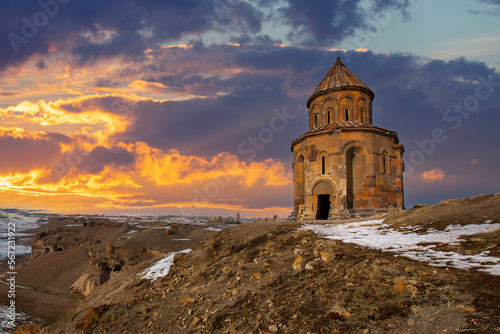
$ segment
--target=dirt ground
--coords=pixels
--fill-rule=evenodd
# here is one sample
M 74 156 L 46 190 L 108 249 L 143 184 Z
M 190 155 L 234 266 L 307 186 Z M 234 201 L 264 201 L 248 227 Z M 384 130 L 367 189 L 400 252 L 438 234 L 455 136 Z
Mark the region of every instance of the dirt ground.
M 161 254 L 152 252 L 136 261 L 126 263 L 120 271 L 112 274 L 109 279 L 75 304 L 57 321 L 45 326 L 30 325 L 33 332 L 50 333 L 321 333 L 500 333 L 500 277 L 481 272 L 439 267 L 378 251 L 319 237 L 311 231 L 299 229 L 301 222 L 259 222 L 240 224 L 210 235 L 195 229 L 179 233 L 198 237 L 190 254 L 177 256 L 167 276 L 151 281 L 142 278 L 137 274 L 161 258 Z M 419 225 L 425 228 L 443 229 L 450 224 L 498 223 L 500 219 L 500 196 L 490 195 L 415 208 L 387 217 L 385 222 L 397 228 L 408 225 Z M 466 236 L 467 241 L 459 245 L 438 245 L 443 249 L 452 249 L 463 254 L 477 254 L 488 249 L 492 256 L 499 256 L 500 231 Z M 154 248 L 171 241 L 172 236 L 164 237 L 163 230 L 151 229 L 139 239 L 129 242 L 118 236 L 124 249 L 127 242 L 135 249 L 143 242 L 156 239 Z M 112 255 L 104 254 L 107 242 L 97 243 L 101 260 Z M 24 268 L 36 268 L 35 263 L 28 264 Z M 181 250 L 171 246 L 165 246 L 169 250 Z

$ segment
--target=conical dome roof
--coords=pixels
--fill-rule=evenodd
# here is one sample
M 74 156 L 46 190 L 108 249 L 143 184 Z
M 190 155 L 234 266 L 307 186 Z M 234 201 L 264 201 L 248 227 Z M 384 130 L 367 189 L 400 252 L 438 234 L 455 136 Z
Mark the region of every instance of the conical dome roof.
M 309 99 L 308 100 L 307 105 L 308 109 L 310 105 L 315 98 L 322 95 L 333 91 L 346 90 L 350 88 L 356 88 L 363 91 L 368 94 L 373 101 L 374 95 L 373 91 L 351 72 L 346 67 L 340 60 L 340 56 L 335 63 L 328 72 L 325 77 L 317 87 Z

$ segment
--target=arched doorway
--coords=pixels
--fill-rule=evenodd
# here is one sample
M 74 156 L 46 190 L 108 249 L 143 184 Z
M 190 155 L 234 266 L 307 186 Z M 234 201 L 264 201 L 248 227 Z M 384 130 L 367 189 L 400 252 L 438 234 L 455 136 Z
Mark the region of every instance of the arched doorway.
M 364 176 L 366 173 L 366 161 L 364 153 L 362 148 L 358 147 L 351 147 L 346 154 L 346 193 L 347 209 L 355 209 L 355 200 L 357 195 L 362 193 L 363 189 L 363 184 Z
M 328 219 L 331 206 L 331 202 L 330 200 L 333 195 L 334 191 L 333 186 L 329 182 L 325 181 L 319 181 L 314 187 L 312 193 L 316 203 L 316 219 L 322 220 L 326 220 Z

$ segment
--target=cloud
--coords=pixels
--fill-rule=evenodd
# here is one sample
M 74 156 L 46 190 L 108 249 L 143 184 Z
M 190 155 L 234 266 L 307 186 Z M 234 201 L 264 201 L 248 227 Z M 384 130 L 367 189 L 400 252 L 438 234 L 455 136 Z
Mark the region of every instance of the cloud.
M 96 142 L 102 145 L 106 145 L 108 138 L 115 133 L 125 130 L 129 121 L 127 118 L 135 100 L 133 94 L 126 99 L 126 105 L 121 95 L 102 95 L 100 96 L 89 96 L 77 99 L 59 100 L 48 103 L 42 100 L 35 103 L 24 101 L 15 106 L 11 106 L 7 108 L 0 108 L 0 114 L 6 126 L 19 124 L 40 130 L 53 129 L 65 135 L 72 134 L 85 138 L 90 142 Z
M 178 207 L 187 206 L 192 214 L 202 214 L 202 210 L 234 210 L 258 214 L 288 211 L 287 204 L 277 195 L 284 189 L 290 189 L 291 178 L 281 161 L 271 159 L 260 161 L 245 162 L 235 156 L 224 152 L 210 158 L 182 154 L 174 150 L 166 152 L 153 148 L 144 142 L 128 143 L 120 142 L 109 148 L 82 141 L 81 137 L 71 137 L 55 133 L 27 132 L 21 129 L 2 129 L 0 139 L 0 157 L 4 162 L 0 171 L 0 185 L 4 194 L 3 205 L 22 196 L 22 201 L 36 201 L 41 196 L 56 198 L 50 207 L 55 209 L 60 208 L 77 199 L 83 208 L 89 205 L 106 210 L 131 210 L 167 208 L 173 213 L 180 213 Z M 264 188 L 277 199 L 263 199 L 261 195 Z
M 323 0 L 318 0 L 306 2 L 298 0 L 286 0 L 286 5 L 278 9 L 284 19 L 292 28 L 288 34 L 288 38 L 302 45 L 315 46 L 332 46 L 342 41 L 348 36 L 352 36 L 357 32 L 374 31 L 381 27 L 378 21 L 383 21 L 383 16 L 387 14 L 389 18 L 392 12 L 401 12 L 406 16 L 408 15 L 405 11 L 410 2 L 406 0 L 397 1 L 399 0 L 369 2 L 370 7 L 361 1 Z
M 281 162 L 270 159 L 260 162 L 253 161 L 249 163 L 239 160 L 236 156 L 225 153 L 221 153 L 211 159 L 207 159 L 202 157 L 188 156 L 184 156 L 173 150 L 166 154 L 159 150 L 150 147 L 144 143 L 139 142 L 135 144 L 134 150 L 138 156 L 136 163 L 136 167 L 140 172 L 141 176 L 158 185 L 190 184 L 200 181 L 210 181 L 220 178 L 234 178 L 238 179 L 240 185 L 250 188 L 256 185 L 257 182 L 262 181 L 265 186 L 283 186 L 291 183 L 290 176 L 285 172 L 285 168 Z
M 236 2 L 228 0 L 218 1 L 136 1 L 125 2 L 114 0 L 105 0 L 98 3 L 73 1 L 63 4 L 55 0 L 41 1 L 44 5 L 34 2 L 29 4 L 14 2 L 4 4 L 0 17 L 2 24 L 0 35 L 5 36 L 9 34 L 16 37 L 1 39 L 0 46 L 5 51 L 0 58 L 0 71 L 8 66 L 18 66 L 35 54 L 46 54 L 54 51 L 69 52 L 78 65 L 114 57 L 131 60 L 144 59 L 144 51 L 158 47 L 164 42 L 177 40 L 185 36 L 198 36 L 206 32 L 254 33 L 260 31 L 263 13 L 250 2 Z
M 188 1 L 133 0 L 125 2 L 116 0 L 105 0 L 97 2 L 87 2 L 73 1 L 62 4 L 59 0 L 46 0 L 27 4 L 14 1 L 4 4 L 0 16 L 0 35 L 11 37 L 0 39 L 0 48 L 5 51 L 0 55 L 0 71 L 21 66 L 31 58 L 42 55 L 48 58 L 53 55 L 65 59 L 74 66 L 79 67 L 113 59 L 130 62 L 147 61 L 149 52 L 160 49 L 166 44 L 179 42 L 213 40 L 228 42 L 270 44 L 280 44 L 286 37 L 299 45 L 320 46 L 332 46 L 360 31 L 372 31 L 378 28 L 377 22 L 373 20 L 373 15 L 380 17 L 384 14 L 394 12 L 404 12 L 408 5 L 408 0 L 375 1 L 362 2 L 358 0 L 349 2 L 338 0 L 333 1 L 319 0 L 309 3 L 293 0 L 277 3 L 265 1 L 234 1 L 230 0 Z M 270 37 L 264 29 L 264 25 L 282 25 L 281 37 Z M 48 68 L 48 62 L 37 61 L 39 71 Z
M 15 96 L 19 95 L 19 92 L 13 91 L 4 91 L 0 93 L 0 95 L 11 97 L 9 96 Z
M 33 169 L 44 168 L 50 160 L 59 158 L 61 152 L 61 144 L 69 142 L 69 138 L 63 135 L 52 133 L 34 132 L 30 132 L 19 129 L 12 129 L 0 128 L 0 159 L 2 162 L 0 165 L 0 173 L 24 172 L 28 172 Z
M 91 151 L 83 157 L 81 162 L 78 167 L 90 174 L 97 174 L 103 171 L 105 167 L 111 166 L 115 167 L 127 167 L 134 163 L 134 154 L 121 147 L 114 147 L 110 149 L 103 147 L 97 146 Z
M 473 14 L 487 15 L 500 16 L 500 8 L 495 8 L 491 10 L 479 10 L 481 11 L 471 9 L 467 11 L 470 13 Z M 500 6 L 500 1 L 498 0 L 475 0 L 482 3 L 491 5 Z
M 422 173 L 420 176 L 422 179 L 428 182 L 432 182 L 440 180 L 442 180 L 444 177 L 445 176 L 444 171 L 439 168 L 437 168 L 435 169 L 429 170 Z
M 146 91 L 157 93 L 164 93 L 168 91 L 168 87 L 158 82 L 149 82 L 141 80 L 134 80 L 133 82 L 129 84 L 129 87 L 136 89 L 140 92 L 141 91 Z

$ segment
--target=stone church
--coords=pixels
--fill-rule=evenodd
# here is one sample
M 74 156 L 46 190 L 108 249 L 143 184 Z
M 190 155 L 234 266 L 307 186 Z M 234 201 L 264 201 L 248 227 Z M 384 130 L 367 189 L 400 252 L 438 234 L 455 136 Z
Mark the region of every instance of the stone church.
M 375 94 L 338 59 L 306 102 L 309 112 L 309 131 L 292 141 L 294 190 L 294 211 L 291 216 L 299 220 L 327 219 L 370 216 L 379 213 L 387 212 L 391 207 L 404 210 L 403 183 L 403 157 L 404 149 L 398 138 L 396 132 L 372 125 L 372 102 Z

